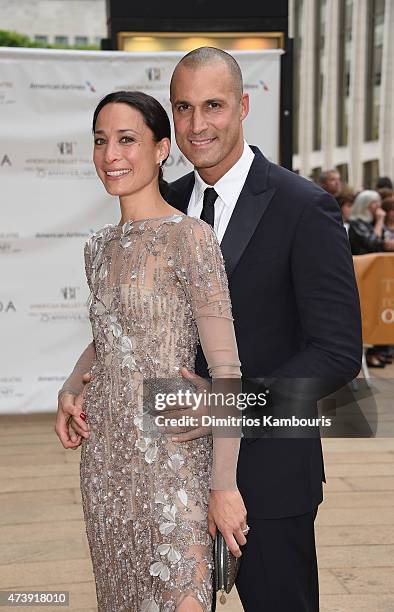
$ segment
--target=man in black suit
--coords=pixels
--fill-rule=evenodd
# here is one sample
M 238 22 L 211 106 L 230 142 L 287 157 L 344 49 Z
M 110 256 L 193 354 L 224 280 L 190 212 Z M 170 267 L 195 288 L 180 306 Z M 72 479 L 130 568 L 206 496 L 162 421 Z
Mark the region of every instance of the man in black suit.
M 312 403 L 355 377 L 359 371 L 361 359 L 361 330 L 358 298 L 349 246 L 338 205 L 332 197 L 310 182 L 268 161 L 259 150 L 244 141 L 242 123 L 248 112 L 248 95 L 243 93 L 241 72 L 234 58 L 219 49 L 201 48 L 186 55 L 176 67 L 171 84 L 171 99 L 178 146 L 195 167 L 195 171 L 170 184 L 167 198 L 169 202 L 184 212 L 202 218 L 214 227 L 224 256 L 229 282 L 238 347 L 244 379 L 268 378 L 282 381 L 287 389 L 285 398 L 307 397 Z M 317 612 L 319 608 L 317 567 L 314 534 L 314 519 L 323 495 L 324 470 L 320 437 L 294 439 L 255 435 L 242 438 L 238 464 L 238 486 L 247 508 L 249 531 L 236 586 L 246 612 Z M 176 434 L 180 442 L 206 434 L 202 428 Z M 196 362 L 196 375 L 207 376 L 205 360 L 200 350 Z M 66 393 L 59 400 L 60 407 L 76 400 Z M 82 422 L 74 418 L 73 426 L 79 434 Z M 191 373 L 187 377 L 198 383 L 198 376 Z M 210 513 L 217 512 L 214 503 Z
M 171 85 L 171 99 L 178 146 L 196 170 L 170 185 L 168 200 L 182 211 L 202 218 L 213 225 L 221 245 L 229 281 L 235 327 L 243 377 L 255 379 L 265 377 L 292 382 L 287 397 L 301 394 L 315 401 L 357 376 L 361 362 L 361 338 L 359 304 L 351 256 L 338 205 L 331 196 L 310 182 L 268 161 L 258 149 L 244 143 L 242 123 L 248 111 L 248 96 L 242 92 L 242 75 L 233 57 L 218 50 L 203 47 L 185 56 L 175 69 Z M 246 612 L 316 612 L 319 608 L 314 523 L 318 505 L 323 500 L 322 487 L 324 472 L 320 437 L 290 438 L 244 437 L 241 443 L 238 465 L 238 486 L 245 503 L 250 530 L 237 581 L 237 588 Z M 196 362 L 196 374 L 207 376 L 204 355 L 199 351 Z M 180 441 L 200 434 L 196 431 L 177 436 Z

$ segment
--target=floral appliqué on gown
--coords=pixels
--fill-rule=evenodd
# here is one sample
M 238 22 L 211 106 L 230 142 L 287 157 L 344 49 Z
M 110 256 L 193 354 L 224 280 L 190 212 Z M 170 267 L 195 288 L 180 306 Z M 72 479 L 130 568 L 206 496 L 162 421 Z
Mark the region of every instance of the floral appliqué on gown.
M 99 612 L 175 612 L 185 597 L 192 596 L 204 612 L 212 610 L 212 540 L 208 532 L 207 517 L 209 490 L 215 476 L 212 470 L 224 470 L 218 463 L 213 466 L 213 436 L 207 436 L 181 444 L 172 443 L 170 436 L 158 428 L 150 427 L 144 411 L 143 384 L 146 379 L 180 379 L 179 368 L 185 366 L 193 371 L 197 344 L 200 339 L 213 378 L 220 376 L 239 377 L 240 373 L 227 281 L 221 252 L 212 229 L 202 221 L 180 214 L 107 226 L 90 237 L 85 248 L 85 268 L 90 289 L 89 308 L 93 334 L 94 360 L 91 368 L 92 380 L 85 389 L 85 410 L 91 434 L 82 444 L 80 474 L 83 508 L 96 585 Z

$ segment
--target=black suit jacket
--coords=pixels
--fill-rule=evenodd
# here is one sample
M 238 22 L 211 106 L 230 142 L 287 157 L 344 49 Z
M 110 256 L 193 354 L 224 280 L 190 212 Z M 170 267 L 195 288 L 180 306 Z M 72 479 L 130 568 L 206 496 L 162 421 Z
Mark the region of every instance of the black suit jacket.
M 267 160 L 257 148 L 252 147 L 255 157 L 221 243 L 229 283 L 236 334 L 243 378 L 276 377 L 287 379 L 318 379 L 328 381 L 328 388 L 319 396 L 326 395 L 355 377 L 360 369 L 362 349 L 359 302 L 349 245 L 337 202 L 322 189 L 305 179 Z M 308 439 L 252 439 L 242 438 L 236 478 L 250 517 L 261 518 L 276 518 L 301 514 L 311 511 L 322 501 L 322 484 L 324 472 L 320 438 Z M 168 201 L 185 213 L 194 185 L 194 174 L 190 173 L 169 186 Z M 199 350 L 196 361 L 196 373 L 207 376 L 205 358 Z

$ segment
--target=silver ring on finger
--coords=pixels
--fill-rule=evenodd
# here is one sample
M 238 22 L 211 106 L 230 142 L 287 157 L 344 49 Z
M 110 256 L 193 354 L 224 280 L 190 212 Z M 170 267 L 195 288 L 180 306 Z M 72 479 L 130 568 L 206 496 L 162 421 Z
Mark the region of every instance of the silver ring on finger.
M 242 529 L 242 533 L 245 534 L 247 534 L 249 532 L 250 528 L 248 525 L 244 528 L 246 529 Z

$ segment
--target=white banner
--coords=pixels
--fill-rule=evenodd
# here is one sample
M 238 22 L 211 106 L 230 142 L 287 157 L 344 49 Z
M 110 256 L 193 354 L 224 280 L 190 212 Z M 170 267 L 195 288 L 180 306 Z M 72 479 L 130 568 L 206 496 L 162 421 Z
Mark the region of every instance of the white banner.
M 94 108 L 103 96 L 114 90 L 142 90 L 159 99 L 170 115 L 169 82 L 174 66 L 183 54 L 171 52 L 159 53 L 91 52 L 0 48 L 0 170 L 1 192 L 0 255 L 0 323 L 1 345 L 0 378 L 0 413 L 24 413 L 55 410 L 57 391 L 85 345 L 90 341 L 91 333 L 85 303 L 88 295 L 83 264 L 83 246 L 90 233 L 106 224 L 118 222 L 119 214 L 117 199 L 107 195 L 95 172 L 92 162 L 92 143 L 91 124 Z M 250 94 L 251 110 L 245 124 L 246 139 L 259 147 L 270 160 L 278 161 L 279 128 L 280 50 L 252 52 L 233 52 L 243 71 L 245 90 Z M 165 178 L 171 181 L 192 169 L 173 141 L 171 155 L 165 167 Z

